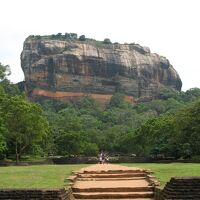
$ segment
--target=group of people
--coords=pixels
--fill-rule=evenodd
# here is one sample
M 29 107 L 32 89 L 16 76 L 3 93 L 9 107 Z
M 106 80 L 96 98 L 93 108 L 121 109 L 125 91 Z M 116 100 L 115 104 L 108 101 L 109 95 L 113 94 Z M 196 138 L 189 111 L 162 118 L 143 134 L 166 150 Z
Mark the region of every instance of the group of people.
M 101 151 L 99 155 L 99 163 L 102 164 L 108 163 L 109 159 L 109 158 L 106 152 L 102 151 Z

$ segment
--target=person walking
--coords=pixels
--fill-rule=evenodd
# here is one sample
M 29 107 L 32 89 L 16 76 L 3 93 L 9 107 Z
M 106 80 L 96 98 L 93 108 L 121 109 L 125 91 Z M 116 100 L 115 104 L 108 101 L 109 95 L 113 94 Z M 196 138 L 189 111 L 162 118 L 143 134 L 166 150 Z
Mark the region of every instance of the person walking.
M 99 164 L 102 164 L 103 160 L 103 155 L 102 151 L 99 155 Z
M 105 163 L 105 159 L 106 159 L 104 151 L 100 151 L 102 152 L 99 154 L 99 162 L 100 164 L 104 164 Z

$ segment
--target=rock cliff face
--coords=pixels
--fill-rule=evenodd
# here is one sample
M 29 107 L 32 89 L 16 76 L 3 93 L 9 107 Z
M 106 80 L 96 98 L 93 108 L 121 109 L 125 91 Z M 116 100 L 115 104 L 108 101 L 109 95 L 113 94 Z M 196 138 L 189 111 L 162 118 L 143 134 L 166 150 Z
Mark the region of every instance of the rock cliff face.
M 156 97 L 159 91 L 166 88 L 180 91 L 182 84 L 178 74 L 166 58 L 150 52 L 149 48 L 134 44 L 104 44 L 100 42 L 89 40 L 90 41 L 68 40 L 56 40 L 32 37 L 28 37 L 25 41 L 23 51 L 21 55 L 21 65 L 25 75 L 25 82 L 28 94 L 33 98 L 42 96 L 47 97 L 62 99 L 74 98 L 86 95 L 90 95 L 98 100 L 108 100 L 115 92 L 120 92 L 124 93 L 129 101 L 133 101 L 136 99 L 152 98 Z

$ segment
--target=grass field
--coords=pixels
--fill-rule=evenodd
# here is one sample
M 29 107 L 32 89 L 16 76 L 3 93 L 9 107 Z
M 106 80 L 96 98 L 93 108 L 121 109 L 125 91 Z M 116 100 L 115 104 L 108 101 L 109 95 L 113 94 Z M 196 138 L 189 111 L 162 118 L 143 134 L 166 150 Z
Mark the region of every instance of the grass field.
M 200 164 L 186 163 L 175 163 L 165 164 L 149 163 L 133 164 L 129 164 L 125 163 L 127 164 L 122 164 L 128 166 L 133 166 L 142 168 L 151 169 L 154 173 L 154 174 L 160 182 L 162 187 L 169 181 L 171 177 L 176 176 L 200 176 Z
M 62 187 L 67 185 L 68 181 L 64 180 L 70 175 L 71 175 L 72 171 L 77 170 L 83 167 L 88 166 L 86 165 L 37 165 L 33 166 L 22 166 L 0 167 L 0 188 L 57 188 Z
M 57 188 L 61 187 L 66 186 L 68 182 L 64 180 L 70 175 L 72 171 L 77 170 L 88 165 L 38 165 L 36 166 L 0 167 L 0 188 Z M 200 176 L 200 164 L 187 164 L 183 163 L 161 164 L 144 163 L 142 164 L 129 164 L 125 163 L 121 165 L 140 167 L 150 169 L 154 171 L 156 176 L 161 183 L 163 187 L 167 181 L 169 181 L 172 176 Z

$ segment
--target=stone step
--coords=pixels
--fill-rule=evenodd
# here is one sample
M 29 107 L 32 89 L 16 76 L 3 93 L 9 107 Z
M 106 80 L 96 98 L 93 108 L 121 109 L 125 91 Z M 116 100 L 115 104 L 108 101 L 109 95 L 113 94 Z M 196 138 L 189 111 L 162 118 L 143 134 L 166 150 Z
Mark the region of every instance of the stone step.
M 111 192 L 89 193 L 91 192 L 87 193 L 86 192 L 82 193 L 73 193 L 74 197 L 80 199 L 106 199 L 106 198 L 110 199 L 114 199 L 129 198 L 137 198 L 137 199 L 138 200 L 138 198 L 151 198 L 154 196 L 153 192 Z
M 111 181 L 126 180 L 143 180 L 147 178 L 143 177 L 130 177 L 132 178 L 126 177 L 119 178 L 121 177 L 117 178 L 78 178 L 75 180 L 80 181 Z
M 180 188 L 182 189 L 179 188 L 175 190 L 170 188 L 166 188 L 164 191 L 168 193 L 174 193 L 174 192 L 178 193 L 176 192 L 180 193 L 191 192 L 189 193 L 194 192 L 199 192 L 200 190 L 199 188 Z
M 200 188 L 200 184 L 180 184 L 174 185 L 176 184 L 170 184 L 172 185 L 168 185 L 168 188 L 170 186 L 172 188 L 194 188 L 192 187 Z
M 173 182 L 183 182 L 181 181 L 187 182 L 185 181 L 191 182 L 196 181 L 200 181 L 200 176 L 189 176 L 185 177 L 172 177 L 171 180 Z
M 182 181 L 175 181 L 170 183 L 175 184 L 183 184 L 181 183 L 190 184 L 200 184 L 200 180 L 188 181 L 189 180 L 184 180 Z
M 163 195 L 163 196 L 165 200 L 169 199 L 172 200 L 172 199 L 175 200 L 189 200 L 190 199 L 195 200 L 199 200 L 200 199 L 200 195 L 184 195 L 180 196 L 176 195 L 166 195 L 168 196 Z
M 194 191 L 185 191 L 187 192 L 179 191 L 172 191 L 174 192 L 170 191 L 165 191 L 165 194 L 168 195 L 182 195 L 193 194 L 191 195 L 195 194 L 200 195 L 200 191 L 198 190 Z
M 182 190 L 187 189 L 185 190 L 190 189 L 196 189 L 200 190 L 200 186 L 177 186 L 175 187 L 170 185 L 170 186 L 167 187 L 167 189 L 174 190 Z
M 188 193 L 199 193 L 200 191 L 199 189 L 195 189 L 197 190 L 164 190 L 163 193 L 172 194 L 177 193 L 178 195 L 178 193 L 182 194 L 185 193 L 183 194 Z
M 129 187 L 133 188 L 144 187 L 149 187 L 149 183 L 145 180 L 121 180 L 119 181 L 78 181 L 74 184 L 73 188 L 78 188 L 82 189 L 89 188 L 105 188 L 103 189 L 110 188 L 125 188 Z
M 145 187 L 107 187 L 103 188 L 101 187 L 97 188 L 99 187 L 87 188 L 80 188 L 72 187 L 72 191 L 76 193 L 89 192 L 93 192 L 91 193 L 98 192 L 144 192 L 153 191 L 153 187 L 149 186 Z
M 128 178 L 133 177 L 146 177 L 146 174 L 144 173 L 121 173 L 123 174 L 119 173 L 120 174 L 115 173 L 117 174 L 79 174 L 77 175 L 79 179 L 80 178 L 119 178 L 130 177 Z
M 127 200 L 156 200 L 153 198 L 122 198 L 120 199 Z M 84 199 L 87 200 L 103 200 L 101 199 Z M 103 199 L 106 200 L 110 200 L 108 197 L 107 199 Z M 81 199 L 77 199 L 77 198 L 74 200 L 79 200 Z
M 139 170 L 111 170 L 103 171 L 105 170 L 99 171 L 83 171 L 79 173 L 84 174 L 103 174 L 101 173 L 106 174 L 113 174 L 118 173 L 116 174 L 123 173 L 146 173 L 146 172 L 150 173 L 150 171 L 141 170 L 137 169 Z
M 103 199 L 118 199 L 129 200 L 133 199 L 138 200 L 154 200 L 154 186 L 150 180 L 151 179 L 156 179 L 150 174 L 153 173 L 149 170 L 145 170 L 137 168 L 132 168 L 116 165 L 107 164 L 103 165 L 95 165 L 86 168 L 75 173 L 77 176 L 74 183 L 72 187 L 72 195 L 77 199 L 84 199 L 89 200 L 94 199 L 98 200 Z
M 199 200 L 200 199 L 200 195 L 190 194 L 186 194 L 188 195 L 166 195 L 168 196 L 164 195 L 163 196 L 164 198 L 179 199 L 192 199 L 193 197 L 193 200 Z
M 72 182 L 74 182 L 76 180 L 77 176 L 70 176 L 67 178 L 65 179 L 68 180 Z

